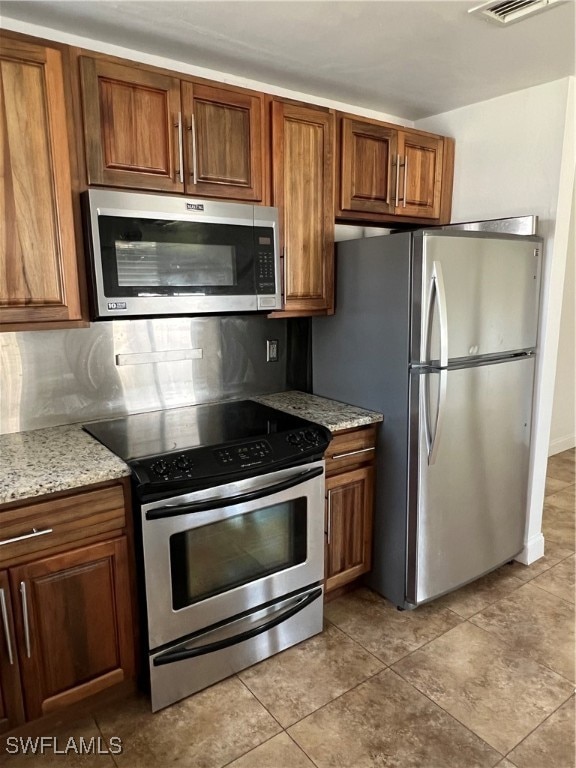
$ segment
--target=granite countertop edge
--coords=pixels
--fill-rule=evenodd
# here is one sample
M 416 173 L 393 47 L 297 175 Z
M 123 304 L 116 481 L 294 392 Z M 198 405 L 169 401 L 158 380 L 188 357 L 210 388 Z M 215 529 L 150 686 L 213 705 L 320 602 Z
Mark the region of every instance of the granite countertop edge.
M 326 427 L 333 433 L 368 425 L 383 421 L 383 414 L 338 401 L 313 394 L 293 390 L 254 397 L 252 399 L 280 410 L 297 415 Z
M 34 430 L 0 435 L 0 504 L 5 504 L 33 500 L 53 493 L 76 490 L 80 488 L 129 476 L 130 470 L 127 464 L 83 430 L 81 424 L 70 424 Z M 256 396 L 251 399 L 320 424 L 334 433 L 383 421 L 382 414 L 314 395 L 298 391 L 289 391 L 272 394 Z
M 80 423 L 0 435 L 0 505 L 29 500 L 54 493 L 76 490 L 83 487 L 122 478 L 130 475 L 130 469 L 123 461 L 83 430 Z

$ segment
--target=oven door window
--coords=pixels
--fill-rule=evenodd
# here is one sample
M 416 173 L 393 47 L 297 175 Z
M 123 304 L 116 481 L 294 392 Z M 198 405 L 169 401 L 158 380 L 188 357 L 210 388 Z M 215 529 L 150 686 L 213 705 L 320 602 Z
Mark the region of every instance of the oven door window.
M 103 278 L 106 297 L 197 295 L 252 295 L 256 293 L 254 268 L 255 230 L 249 226 L 170 220 L 159 220 L 109 216 L 98 217 Z M 272 243 L 272 230 L 258 229 L 258 237 L 269 236 Z
M 307 553 L 306 532 L 307 498 L 299 498 L 232 517 L 211 524 L 177 533 L 170 536 L 170 562 L 173 610 L 177 610 L 305 562 Z

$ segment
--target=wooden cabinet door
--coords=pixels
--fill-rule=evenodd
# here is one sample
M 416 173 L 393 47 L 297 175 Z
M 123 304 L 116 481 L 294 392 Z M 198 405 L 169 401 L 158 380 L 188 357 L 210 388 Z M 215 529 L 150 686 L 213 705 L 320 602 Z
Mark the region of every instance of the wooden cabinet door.
M 342 211 L 361 212 L 376 214 L 387 214 L 394 213 L 397 184 L 397 131 L 390 127 L 348 118 L 341 118 L 341 140 L 340 147 L 341 159 L 340 206 Z
M 0 571 L 0 733 L 10 730 L 24 721 L 24 712 L 21 689 L 18 657 L 8 576 L 7 571 Z
M 440 217 L 442 185 L 443 151 L 443 138 L 439 136 L 431 136 L 415 133 L 399 131 L 398 152 L 401 159 L 399 193 L 399 204 L 396 210 L 396 215 L 436 219 Z
M 7 37 L 0 37 L 0 204 L 2 222 L 0 228 L 0 324 L 10 324 L 10 330 L 18 330 L 13 324 L 22 324 L 22 329 L 32 329 L 34 323 L 81 320 L 81 313 L 71 189 L 70 160 L 61 52 L 55 49 L 23 42 Z
M 250 201 L 261 201 L 263 196 L 263 165 L 264 161 L 263 128 L 263 95 L 252 94 L 184 81 L 182 85 L 182 93 L 186 154 L 186 192 L 192 195 L 228 198 Z
M 372 465 L 349 471 L 326 479 L 326 515 L 325 588 L 326 592 L 341 586 L 369 571 L 371 564 L 374 471 Z
M 272 129 L 273 135 L 273 202 L 280 210 L 284 249 L 284 309 L 304 313 L 319 311 L 332 312 L 334 304 L 334 280 L 333 147 L 334 118 L 332 113 L 313 108 L 275 101 L 273 105 Z
M 131 615 L 126 537 L 121 538 L 85 547 L 12 568 L 10 572 L 13 603 L 18 606 L 15 612 L 21 671 L 27 717 L 32 719 L 71 704 L 132 676 L 135 663 L 130 630 Z
M 180 98 L 180 80 L 174 77 L 89 57 L 80 57 L 85 143 L 88 183 L 153 190 L 179 192 L 184 191 L 182 162 L 183 152 L 183 129 Z

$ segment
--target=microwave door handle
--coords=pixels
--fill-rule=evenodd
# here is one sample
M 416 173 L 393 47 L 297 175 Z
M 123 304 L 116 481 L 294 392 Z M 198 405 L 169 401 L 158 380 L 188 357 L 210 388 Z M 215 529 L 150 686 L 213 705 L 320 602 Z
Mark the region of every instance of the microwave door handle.
M 235 505 L 266 497 L 301 484 L 324 473 L 324 467 L 317 467 L 275 484 L 266 486 L 256 490 L 234 496 L 213 498 L 179 505 L 166 505 L 147 511 L 145 515 L 147 520 L 155 520 L 224 507 Z

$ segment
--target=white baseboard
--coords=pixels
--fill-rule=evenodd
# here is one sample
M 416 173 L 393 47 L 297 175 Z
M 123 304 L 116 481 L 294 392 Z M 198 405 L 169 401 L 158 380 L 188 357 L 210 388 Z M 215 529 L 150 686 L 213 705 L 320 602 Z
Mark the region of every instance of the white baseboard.
M 548 456 L 554 455 L 570 449 L 576 447 L 576 435 L 572 434 L 573 435 L 568 435 L 552 440 L 549 445 Z
M 529 565 L 542 557 L 543 557 L 545 549 L 545 540 L 543 534 L 540 532 L 526 542 L 523 551 L 514 559 L 524 564 Z

